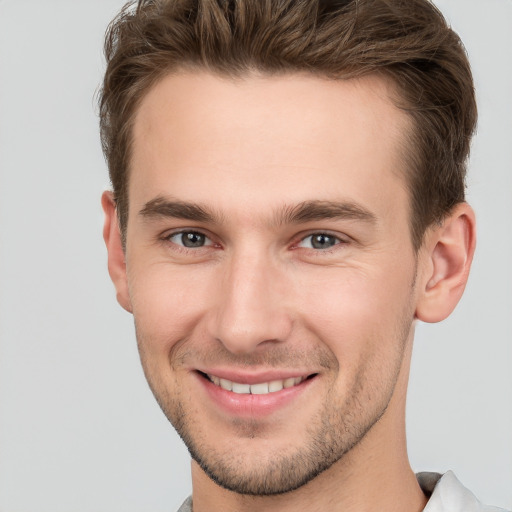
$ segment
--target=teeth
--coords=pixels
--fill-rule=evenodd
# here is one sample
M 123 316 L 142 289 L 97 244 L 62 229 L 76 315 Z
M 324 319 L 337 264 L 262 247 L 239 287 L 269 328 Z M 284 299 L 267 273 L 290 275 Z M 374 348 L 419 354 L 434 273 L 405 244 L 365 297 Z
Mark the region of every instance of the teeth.
M 288 378 L 283 380 L 278 380 L 254 384 L 251 385 L 233 382 L 226 379 L 223 379 L 213 375 L 208 375 L 208 378 L 216 385 L 226 390 L 239 394 L 266 394 L 276 392 L 281 390 L 284 388 L 289 388 L 297 385 L 304 381 L 305 377 Z
M 269 384 L 268 388 L 269 392 L 274 392 L 279 391 L 283 389 L 283 381 L 281 380 L 277 380 L 275 381 L 271 381 Z
M 248 384 L 241 384 L 233 382 L 232 385 L 232 390 L 234 393 L 243 394 L 249 394 L 251 391 L 251 386 Z
M 283 384 L 284 388 L 289 388 L 294 386 L 295 384 L 295 378 L 289 378 L 283 381 L 285 382 Z
M 261 383 L 259 384 L 254 384 L 250 386 L 251 395 L 252 394 L 267 394 L 269 391 L 269 384 L 267 383 Z
M 231 392 L 233 383 L 230 381 L 226 379 L 219 379 L 220 387 Z

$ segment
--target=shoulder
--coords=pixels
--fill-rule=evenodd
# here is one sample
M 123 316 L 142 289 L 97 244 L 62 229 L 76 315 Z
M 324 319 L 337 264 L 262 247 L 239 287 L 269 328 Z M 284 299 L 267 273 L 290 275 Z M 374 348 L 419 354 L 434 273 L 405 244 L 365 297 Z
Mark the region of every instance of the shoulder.
M 430 495 L 430 498 L 423 512 L 508 512 L 503 509 L 496 507 L 484 505 L 465 487 L 461 484 L 452 471 L 449 471 L 443 475 L 436 473 L 419 473 L 416 475 L 421 488 L 426 495 Z

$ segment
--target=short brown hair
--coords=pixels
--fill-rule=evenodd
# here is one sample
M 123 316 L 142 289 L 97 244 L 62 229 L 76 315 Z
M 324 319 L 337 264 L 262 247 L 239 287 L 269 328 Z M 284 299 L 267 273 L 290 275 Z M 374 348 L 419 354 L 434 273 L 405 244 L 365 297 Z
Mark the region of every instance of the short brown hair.
M 138 105 L 153 84 L 170 71 L 185 67 L 205 69 L 228 76 L 238 76 L 254 70 L 269 74 L 308 72 L 330 79 L 347 79 L 378 73 L 390 79 L 396 90 L 395 104 L 411 116 L 414 128 L 407 136 L 406 179 L 411 199 L 411 234 L 415 248 L 419 248 L 426 228 L 441 219 L 458 203 L 464 201 L 466 164 L 477 115 L 472 76 L 465 50 L 457 34 L 452 31 L 437 8 L 426 0 L 140 0 L 127 4 L 109 26 L 105 43 L 107 67 L 100 99 L 100 119 L 102 146 L 107 160 L 123 236 L 125 232 L 128 213 L 128 177 L 133 119 Z

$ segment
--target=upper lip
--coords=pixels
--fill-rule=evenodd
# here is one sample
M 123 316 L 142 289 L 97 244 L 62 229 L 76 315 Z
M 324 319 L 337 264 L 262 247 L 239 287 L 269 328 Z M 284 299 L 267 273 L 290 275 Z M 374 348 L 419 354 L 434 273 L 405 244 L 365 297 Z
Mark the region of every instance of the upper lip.
M 280 370 L 274 369 L 255 372 L 250 372 L 231 369 L 211 368 L 196 368 L 196 370 L 207 375 L 214 376 L 234 382 L 245 384 L 255 384 L 280 380 L 284 380 L 290 378 L 303 377 L 305 378 L 316 373 L 315 371 L 290 370 Z

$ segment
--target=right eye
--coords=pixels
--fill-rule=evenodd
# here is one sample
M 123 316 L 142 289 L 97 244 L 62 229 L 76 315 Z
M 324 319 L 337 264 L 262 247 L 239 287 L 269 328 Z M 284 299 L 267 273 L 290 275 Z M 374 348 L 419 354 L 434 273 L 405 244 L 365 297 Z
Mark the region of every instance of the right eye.
M 172 234 L 166 237 L 166 239 L 175 244 L 190 249 L 213 245 L 213 243 L 207 236 L 202 233 L 195 231 L 183 231 L 176 233 Z

